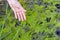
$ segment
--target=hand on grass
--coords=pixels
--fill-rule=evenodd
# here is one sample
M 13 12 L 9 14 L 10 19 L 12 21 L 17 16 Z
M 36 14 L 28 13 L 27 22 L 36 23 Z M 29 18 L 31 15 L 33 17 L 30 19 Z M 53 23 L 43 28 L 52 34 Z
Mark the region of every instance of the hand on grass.
M 17 19 L 20 21 L 22 21 L 26 20 L 26 16 L 25 13 L 26 11 L 17 0 L 7 0 L 12 10 L 14 11 L 15 17 Z

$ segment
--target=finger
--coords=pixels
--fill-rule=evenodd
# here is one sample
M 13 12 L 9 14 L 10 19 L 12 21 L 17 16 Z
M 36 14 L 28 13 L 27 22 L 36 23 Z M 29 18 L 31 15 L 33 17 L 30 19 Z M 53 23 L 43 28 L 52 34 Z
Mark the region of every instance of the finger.
M 17 12 L 18 20 L 21 21 L 21 19 L 19 15 L 19 12 Z
M 14 10 L 15 17 L 17 20 L 17 14 Z
M 25 9 L 21 9 L 25 12 L 27 11 Z
M 21 9 L 25 12 L 27 11 L 25 9 Z
M 24 11 L 23 13 L 22 11 L 23 19 L 26 20 L 26 16 Z
M 19 14 L 21 18 L 22 22 L 23 21 L 23 17 L 21 11 Z

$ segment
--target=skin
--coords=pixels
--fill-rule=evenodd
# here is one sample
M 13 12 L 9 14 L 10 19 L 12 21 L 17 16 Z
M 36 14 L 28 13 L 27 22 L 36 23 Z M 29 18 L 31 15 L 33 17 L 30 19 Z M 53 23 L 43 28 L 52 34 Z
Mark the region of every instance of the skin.
M 26 11 L 21 5 L 18 1 L 19 0 L 7 0 L 7 1 L 9 4 L 12 10 L 14 11 L 15 17 L 17 19 L 20 21 L 25 21 L 26 19 L 25 13 Z

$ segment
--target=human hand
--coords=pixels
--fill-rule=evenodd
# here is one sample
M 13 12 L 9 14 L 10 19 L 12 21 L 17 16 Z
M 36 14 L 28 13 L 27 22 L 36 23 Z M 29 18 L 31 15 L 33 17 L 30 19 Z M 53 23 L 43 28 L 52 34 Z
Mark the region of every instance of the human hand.
M 10 6 L 14 12 L 15 16 L 15 18 L 19 20 L 19 21 L 23 21 L 26 20 L 25 12 L 27 11 L 20 5 L 20 3 L 16 0 L 7 0 Z

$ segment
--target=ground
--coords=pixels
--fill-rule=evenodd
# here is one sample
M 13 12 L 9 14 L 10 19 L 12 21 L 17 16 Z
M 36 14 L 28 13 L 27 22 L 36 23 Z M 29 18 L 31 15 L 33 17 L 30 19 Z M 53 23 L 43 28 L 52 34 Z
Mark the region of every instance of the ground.
M 16 20 L 13 12 L 6 1 L 6 4 L 5 2 L 3 6 L 3 2 L 1 6 L 0 4 L 0 10 L 1 8 L 0 13 L 0 39 L 3 40 L 60 40 L 60 0 L 21 0 L 19 1 L 23 7 L 27 10 L 26 15 L 26 19 L 27 17 L 26 21 L 22 21 L 24 22 Z

